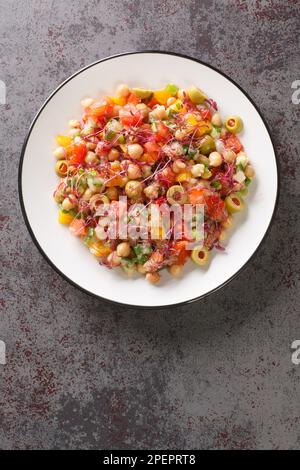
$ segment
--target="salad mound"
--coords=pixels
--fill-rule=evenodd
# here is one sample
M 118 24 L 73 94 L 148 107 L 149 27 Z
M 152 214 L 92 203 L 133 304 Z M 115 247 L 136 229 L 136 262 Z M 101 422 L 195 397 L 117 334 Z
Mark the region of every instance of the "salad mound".
M 223 120 L 218 110 L 217 104 L 198 88 L 193 86 L 188 89 L 179 89 L 173 84 L 169 84 L 163 89 L 130 88 L 124 83 L 117 88 L 115 96 L 107 96 L 99 100 L 88 98 L 81 101 L 83 112 L 81 120 L 70 120 L 68 135 L 57 135 L 54 153 L 56 159 L 55 170 L 60 179 L 53 196 L 59 207 L 59 222 L 68 226 L 73 235 L 80 237 L 100 263 L 110 268 L 121 266 L 129 275 L 136 271 L 144 275 L 148 281 L 154 284 L 160 280 L 160 270 L 167 268 L 172 275 L 178 276 L 189 257 L 198 266 L 206 265 L 214 248 L 223 250 L 222 243 L 226 230 L 232 223 L 232 214 L 243 209 L 247 188 L 254 176 L 254 171 L 237 135 L 243 130 L 243 120 L 234 114 Z M 175 234 L 174 209 L 181 208 L 186 205 L 203 208 L 203 218 L 191 214 L 189 221 L 191 228 L 188 232 L 181 230 Z M 151 207 L 156 207 L 162 214 L 171 209 L 168 218 L 170 225 L 166 230 L 163 219 L 157 219 L 153 230 L 153 211 L 148 218 L 141 237 L 140 223 L 143 213 Z M 132 230 L 119 232 L 121 220 L 124 227 Z M 199 237 L 199 222 L 202 230 Z M 112 212 L 117 220 L 111 218 Z

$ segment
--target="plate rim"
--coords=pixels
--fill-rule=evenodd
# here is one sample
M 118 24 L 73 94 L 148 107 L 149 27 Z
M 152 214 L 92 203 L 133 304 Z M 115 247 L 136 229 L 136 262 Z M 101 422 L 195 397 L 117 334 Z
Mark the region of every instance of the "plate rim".
M 28 231 L 34 243 L 43 257 L 52 268 L 57 273 L 73 286 L 92 297 L 96 298 L 114 305 L 131 308 L 150 310 L 158 310 L 179 307 L 193 303 L 203 299 L 222 289 L 240 274 L 254 258 L 263 244 L 273 224 L 278 207 L 280 188 L 281 184 L 280 179 L 280 164 L 271 131 L 262 113 L 257 105 L 244 89 L 234 80 L 224 72 L 208 63 L 199 59 L 183 54 L 175 52 L 160 50 L 143 50 L 139 51 L 132 51 L 111 55 L 93 62 L 80 69 L 59 84 L 43 103 L 34 117 L 30 125 L 29 129 L 22 146 L 18 170 L 18 192 L 22 215 Z M 277 178 L 276 196 L 273 210 L 269 224 L 260 242 L 248 260 L 229 278 L 221 284 L 206 293 L 189 300 L 172 304 L 161 305 L 157 306 L 146 306 L 120 302 L 103 297 L 88 290 L 78 284 L 61 271 L 50 259 L 40 245 L 32 229 L 26 212 L 23 195 L 22 184 L 22 177 L 23 163 L 29 138 L 38 119 L 43 110 L 57 92 L 76 76 L 97 64 L 119 57 L 138 54 L 155 54 L 170 55 L 190 60 L 210 68 L 224 77 L 237 87 L 246 97 L 258 113 L 265 127 L 271 142 L 275 158 Z

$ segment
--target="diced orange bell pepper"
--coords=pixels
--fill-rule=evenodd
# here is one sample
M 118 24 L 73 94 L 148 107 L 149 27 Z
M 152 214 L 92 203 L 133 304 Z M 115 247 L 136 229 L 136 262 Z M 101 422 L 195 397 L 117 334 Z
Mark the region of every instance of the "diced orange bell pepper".
M 111 252 L 112 251 L 110 247 L 102 242 L 100 241 L 92 241 L 89 243 L 89 247 L 90 251 L 94 256 L 99 257 L 103 257 L 108 256 Z
M 212 128 L 212 125 L 207 121 L 200 121 L 199 123 L 198 121 L 197 131 L 196 133 L 197 137 L 200 137 L 211 132 Z
M 111 175 L 110 179 L 105 183 L 106 187 L 110 187 L 121 186 L 123 182 L 122 176 L 118 174 L 114 175 L 116 176 L 112 175 Z
M 70 214 L 63 212 L 65 211 L 59 210 L 59 215 L 58 219 L 59 223 L 63 224 L 64 225 L 68 225 L 73 221 L 74 217 Z

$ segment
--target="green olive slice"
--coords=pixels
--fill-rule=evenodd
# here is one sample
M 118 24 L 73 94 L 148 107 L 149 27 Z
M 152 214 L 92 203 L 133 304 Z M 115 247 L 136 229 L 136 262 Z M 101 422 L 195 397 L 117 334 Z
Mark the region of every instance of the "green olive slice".
M 172 205 L 175 204 L 183 204 L 185 203 L 187 198 L 186 193 L 183 187 L 179 185 L 174 185 L 169 188 L 166 195 L 168 203 Z
M 66 160 L 60 160 L 56 162 L 55 167 L 55 171 L 57 175 L 61 177 L 65 177 L 67 175 L 68 171 L 68 164 Z
M 191 257 L 192 261 L 196 263 L 197 265 L 202 266 L 206 265 L 208 263 L 210 255 L 209 256 L 209 252 L 206 247 L 202 247 L 200 248 L 196 248 L 192 250 Z
M 133 88 L 132 91 L 138 98 L 142 99 L 146 99 L 151 97 L 153 93 L 152 91 L 147 89 L 141 88 Z
M 187 93 L 191 101 L 196 104 L 202 104 L 207 98 L 207 96 L 203 93 L 204 92 L 195 86 L 191 86 L 187 91 Z
M 241 118 L 237 116 L 230 116 L 226 119 L 225 124 L 225 126 L 228 131 L 233 133 L 235 134 L 240 133 L 243 129 L 243 122 Z
M 244 206 L 244 203 L 242 199 L 237 193 L 232 193 L 234 194 L 231 194 L 225 198 L 225 203 L 227 210 L 229 213 L 233 213 L 238 212 L 242 210 Z

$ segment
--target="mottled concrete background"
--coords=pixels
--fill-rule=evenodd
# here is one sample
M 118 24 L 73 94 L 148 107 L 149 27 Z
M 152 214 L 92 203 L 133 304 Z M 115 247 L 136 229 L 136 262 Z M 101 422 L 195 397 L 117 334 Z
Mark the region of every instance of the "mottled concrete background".
M 1 303 L 0 338 L 7 344 L 7 365 L 0 365 L 0 447 L 4 449 L 93 448 L 121 449 L 262 448 L 300 448 L 300 367 L 291 363 L 291 341 L 300 338 L 299 299 L 299 212 L 300 208 L 299 139 L 300 105 L 293 105 L 291 83 L 299 77 L 299 1 L 195 1 L 142 1 L 0 0 L 0 77 L 7 85 L 7 106 L 0 106 L 1 221 Z M 276 220 L 256 259 L 229 286 L 203 301 L 181 308 L 151 312 L 113 306 L 90 297 L 70 285 L 51 269 L 32 242 L 22 219 L 17 192 L 17 171 L 21 148 L 30 123 L 41 104 L 58 84 L 81 67 L 99 58 L 125 50 L 162 49 L 189 54 L 208 62 L 234 77 L 259 105 L 271 128 L 281 164 L 282 191 Z

